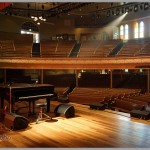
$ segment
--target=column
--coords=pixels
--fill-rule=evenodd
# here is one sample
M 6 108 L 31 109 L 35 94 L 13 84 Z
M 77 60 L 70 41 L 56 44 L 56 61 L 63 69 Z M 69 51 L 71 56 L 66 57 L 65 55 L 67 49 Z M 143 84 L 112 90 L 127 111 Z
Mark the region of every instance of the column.
M 43 84 L 43 69 L 41 69 L 40 72 L 41 84 Z
M 147 72 L 147 91 L 149 94 L 150 90 L 150 69 L 148 69 Z
M 76 87 L 78 87 L 78 70 L 75 70 L 76 78 Z
M 6 69 L 4 69 L 4 83 L 6 83 Z
M 113 86 L 112 75 L 113 70 L 110 70 L 110 88 L 114 87 Z

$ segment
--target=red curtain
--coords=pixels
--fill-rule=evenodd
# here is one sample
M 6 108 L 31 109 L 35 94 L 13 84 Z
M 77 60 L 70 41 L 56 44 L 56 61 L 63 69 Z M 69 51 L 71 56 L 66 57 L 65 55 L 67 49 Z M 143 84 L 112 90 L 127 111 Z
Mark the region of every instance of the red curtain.
M 0 2 L 0 10 L 1 10 L 8 6 L 12 4 L 12 2 Z

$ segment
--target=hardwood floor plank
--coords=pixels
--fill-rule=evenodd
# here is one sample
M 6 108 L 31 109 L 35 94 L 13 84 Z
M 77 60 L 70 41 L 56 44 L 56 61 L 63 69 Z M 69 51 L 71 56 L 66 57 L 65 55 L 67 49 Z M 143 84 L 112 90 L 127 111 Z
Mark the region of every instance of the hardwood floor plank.
M 0 134 L 0 148 L 12 148 L 14 147 L 27 148 L 53 147 L 58 148 L 150 148 L 150 141 L 149 143 L 150 136 L 150 121 L 146 120 L 131 118 L 129 114 L 124 113 L 110 110 L 106 110 L 102 111 L 98 110 L 93 110 L 89 109 L 89 106 L 72 103 L 69 104 L 74 106 L 76 112 L 75 117 L 67 119 L 62 115 L 58 117 L 53 117 L 53 121 L 48 121 L 42 120 L 37 124 L 34 122 L 30 123 L 28 127 L 24 130 L 14 131 L 6 131 Z M 51 111 L 54 111 L 55 107 L 60 103 L 53 101 L 51 107 L 52 107 Z M 11 138 L 9 140 L 5 140 L 2 138 L 4 135 Z

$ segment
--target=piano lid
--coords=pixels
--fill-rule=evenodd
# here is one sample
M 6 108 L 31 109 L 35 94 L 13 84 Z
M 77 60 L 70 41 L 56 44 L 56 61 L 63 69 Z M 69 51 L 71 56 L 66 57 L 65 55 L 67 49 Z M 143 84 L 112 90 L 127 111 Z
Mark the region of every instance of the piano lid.
M 12 89 L 16 89 L 20 88 L 18 89 L 23 88 L 31 88 L 34 87 L 32 88 L 38 87 L 36 88 L 41 87 L 54 87 L 54 85 L 48 84 L 37 84 L 33 83 L 35 84 L 21 83 L 14 83 L 10 85 L 9 83 L 7 84 L 0 84 L 0 88 L 10 88 L 11 87 Z

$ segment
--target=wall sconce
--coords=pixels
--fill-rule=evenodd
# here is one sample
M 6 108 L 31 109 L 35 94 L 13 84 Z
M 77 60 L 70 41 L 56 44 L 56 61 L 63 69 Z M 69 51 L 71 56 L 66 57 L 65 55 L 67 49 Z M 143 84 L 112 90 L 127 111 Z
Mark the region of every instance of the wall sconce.
M 37 24 L 40 25 L 40 21 L 44 21 L 45 23 L 46 19 L 44 19 L 41 15 L 40 17 L 32 16 L 30 17 L 35 21 L 37 21 Z

